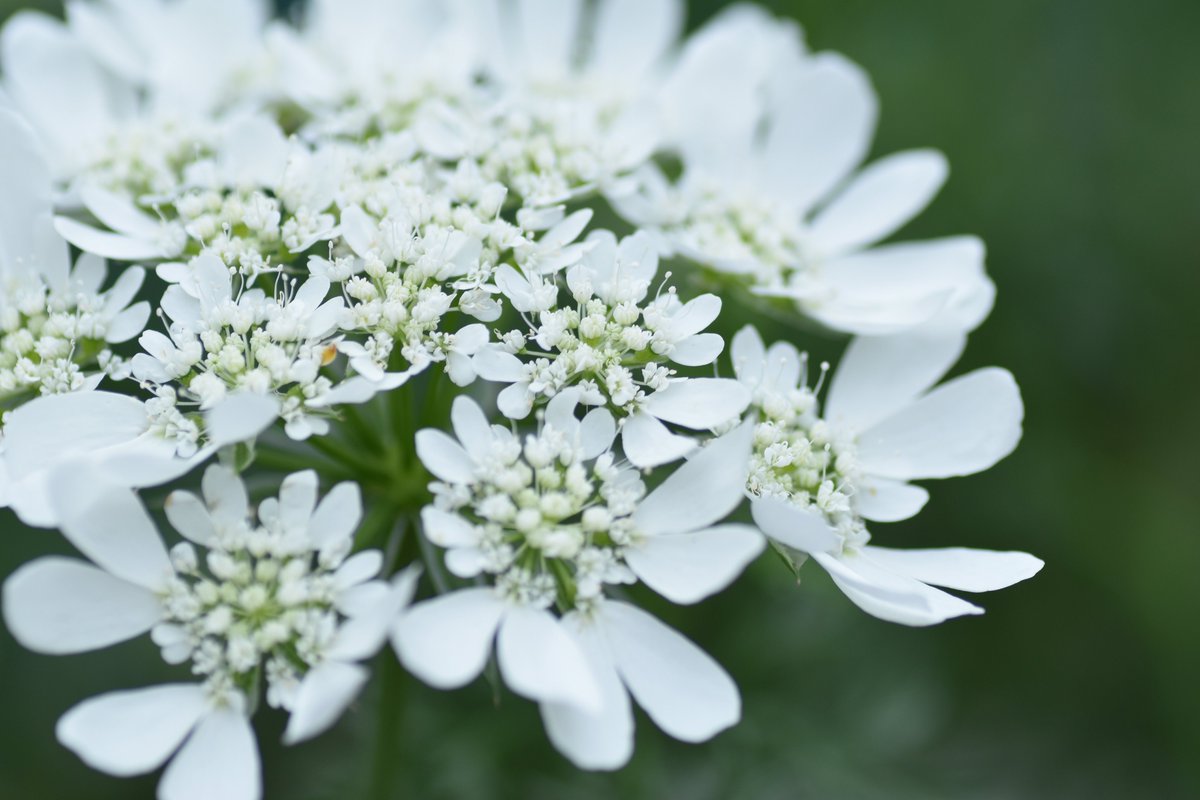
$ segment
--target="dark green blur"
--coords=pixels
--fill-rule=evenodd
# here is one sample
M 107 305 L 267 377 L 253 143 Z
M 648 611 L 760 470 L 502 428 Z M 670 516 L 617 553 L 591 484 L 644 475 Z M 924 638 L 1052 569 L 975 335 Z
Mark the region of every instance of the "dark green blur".
M 933 486 L 933 502 L 914 522 L 876 528 L 877 541 L 900 546 L 964 545 L 1033 551 L 1049 564 L 1034 581 L 982 599 L 988 615 L 922 631 L 890 626 L 857 612 L 816 569 L 806 569 L 799 589 L 775 560 L 765 556 L 734 589 L 693 609 L 649 603 L 726 665 L 744 691 L 744 723 L 702 747 L 678 745 L 640 717 L 637 754 L 628 769 L 611 776 L 578 773 L 547 744 L 534 706 L 505 694 L 497 704 L 483 681 L 457 693 L 438 693 L 407 678 L 400 784 L 391 798 L 719 798 L 845 800 L 1104 800 L 1200 798 L 1200 464 L 1199 378 L 1200 218 L 1200 5 L 1192 0 L 875 0 L 781 0 L 766 4 L 801 21 L 813 48 L 840 50 L 869 70 L 883 102 L 876 154 L 917 146 L 940 147 L 952 161 L 952 180 L 930 209 L 900 235 L 906 239 L 969 232 L 983 236 L 1000 297 L 995 313 L 972 340 L 962 369 L 1000 363 L 1018 375 L 1028 407 L 1025 440 L 1016 454 L 988 473 Z M 60 659 L 27 654 L 0 632 L 0 798 L 151 799 L 157 776 L 130 782 L 92 772 L 54 742 L 54 721 L 71 705 L 98 692 L 180 679 L 145 640 L 96 654 Z M 376 683 L 335 730 L 307 746 L 279 748 L 280 717 L 260 718 L 268 799 L 366 799 L 374 760 Z M 55 533 L 22 529 L 9 512 L 0 512 L 0 575 L 49 550 L 67 551 Z M 694 2 L 696 22 L 723 3 Z M 818 354 L 835 355 L 836 343 L 815 343 Z M 0 2 L 0 16 L 31 3 Z

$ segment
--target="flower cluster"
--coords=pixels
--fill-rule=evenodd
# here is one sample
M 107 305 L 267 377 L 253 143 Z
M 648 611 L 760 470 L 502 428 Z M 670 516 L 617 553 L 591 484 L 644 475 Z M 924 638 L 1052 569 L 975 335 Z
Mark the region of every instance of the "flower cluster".
M 77 706 L 60 721 L 59 739 L 95 768 L 121 775 L 149 772 L 171 759 L 159 788 L 164 800 L 261 797 L 257 749 L 248 721 L 261 704 L 289 713 L 288 743 L 332 726 L 368 678 L 361 664 L 389 639 L 402 665 L 430 685 L 449 689 L 476 679 L 493 657 L 506 686 L 539 704 L 550 741 L 580 768 L 618 769 L 632 757 L 635 701 L 668 736 L 699 743 L 736 723 L 742 710 L 734 680 L 694 643 L 635 605 L 639 583 L 671 603 L 693 604 L 727 587 L 770 542 L 798 568 L 810 555 L 865 612 L 908 625 L 927 625 L 981 610 L 936 588 L 989 591 L 1032 576 L 1041 563 L 1027 554 L 962 549 L 892 550 L 874 545 L 873 525 L 915 516 L 929 495 L 911 482 L 980 472 L 1009 454 L 1021 436 L 1021 396 L 1007 371 L 984 369 L 939 385 L 994 302 L 981 243 L 969 236 L 902 244 L 885 241 L 929 202 L 948 174 L 941 154 L 912 150 L 865 167 L 877 106 L 863 71 L 838 55 L 808 52 L 794 25 L 737 5 L 682 40 L 683 0 L 309 0 L 294 20 L 273 19 L 261 0 L 78 0 L 63 19 L 20 12 L 0 32 L 0 407 L 0 502 L 31 526 L 59 529 L 92 563 L 41 558 L 5 582 L 5 619 L 22 644 L 52 654 L 99 648 L 146 633 L 193 682 L 103 696 Z M 757 331 L 729 323 L 730 305 L 852 338 L 839 366 L 814 369 L 790 342 L 766 347 Z M 181 480 L 201 487 L 172 491 L 161 510 L 183 541 L 164 544 L 138 491 Z M 432 591 L 416 601 L 419 561 Z M 247 485 L 277 496 L 251 505 Z
M 97 649 L 149 632 L 169 664 L 187 664 L 200 682 L 109 694 L 84 702 L 67 713 L 57 726 L 59 739 L 96 767 L 124 775 L 153 771 L 180 749 L 163 777 L 161 791 L 164 796 L 215 796 L 227 790 L 240 797 L 253 792 L 258 754 L 247 720 L 264 682 L 267 703 L 291 712 L 285 739 L 294 743 L 312 737 L 334 723 L 368 678 L 360 664 L 383 646 L 390 623 L 412 596 L 416 576 L 410 569 L 390 583 L 376 579 L 384 561 L 378 550 L 349 555 L 362 510 L 356 485 L 337 485 L 318 506 L 316 473 L 295 473 L 283 481 L 279 496 L 260 503 L 255 518 L 243 482 L 226 467 L 212 466 L 203 475 L 203 500 L 186 491 L 171 494 L 166 513 L 184 540 L 168 550 L 143 506 L 130 491 L 77 468 L 64 468 L 56 482 L 62 532 L 94 563 L 48 556 L 23 567 L 5 583 L 5 619 L 14 636 L 31 650 L 59 654 Z M 227 759 L 235 763 L 214 775 L 210 763 Z

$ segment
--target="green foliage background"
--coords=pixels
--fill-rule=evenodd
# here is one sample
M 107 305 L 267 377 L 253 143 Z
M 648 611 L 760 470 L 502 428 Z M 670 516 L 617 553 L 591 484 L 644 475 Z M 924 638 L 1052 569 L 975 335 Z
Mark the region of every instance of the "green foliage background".
M 933 501 L 916 521 L 880 528 L 880 541 L 903 546 L 964 545 L 1031 550 L 1049 563 L 1034 581 L 983 599 L 988 615 L 923 631 L 890 626 L 859 613 L 813 568 L 798 590 L 775 561 L 764 557 L 736 588 L 696 608 L 661 612 L 726 665 L 744 690 L 743 724 L 700 748 L 672 743 L 642 717 L 632 766 L 612 776 L 577 773 L 547 745 L 534 707 L 506 695 L 496 704 L 486 683 L 446 695 L 408 680 L 401 750 L 381 755 L 400 762 L 395 798 L 740 798 L 1045 800 L 1200 797 L 1200 578 L 1200 417 L 1197 413 L 1200 276 L 1200 61 L 1195 45 L 1200 5 L 1190 0 L 905 0 L 780 0 L 766 4 L 801 21 L 814 48 L 841 50 L 870 71 L 883 102 L 877 154 L 915 146 L 938 146 L 951 158 L 953 178 L 933 206 L 901 235 L 922 238 L 970 231 L 984 237 L 1000 295 L 995 314 L 973 338 L 962 370 L 996 362 L 1014 370 L 1029 407 L 1025 439 L 1017 453 L 988 474 L 935 486 Z M 0 798 L 152 798 L 155 777 L 125 782 L 92 772 L 54 742 L 54 720 L 73 703 L 101 691 L 181 678 L 164 667 L 149 641 L 71 659 L 33 656 L 0 632 Z M 277 745 L 281 719 L 261 719 L 268 798 L 364 798 L 377 760 L 373 692 L 337 728 L 312 744 L 286 750 Z M 0 575 L 46 550 L 66 550 L 52 532 L 26 530 L 0 511 Z M 694 1 L 693 24 L 723 3 Z M 31 4 L 0 1 L 0 17 Z

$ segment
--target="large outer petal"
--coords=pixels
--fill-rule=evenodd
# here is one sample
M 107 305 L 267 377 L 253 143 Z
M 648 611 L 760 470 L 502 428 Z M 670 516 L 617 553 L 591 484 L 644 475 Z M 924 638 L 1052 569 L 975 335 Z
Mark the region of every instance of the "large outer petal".
M 694 439 L 673 433 L 659 420 L 647 413 L 637 412 L 626 419 L 621 428 L 622 446 L 626 457 L 634 466 L 645 469 L 662 465 L 680 459 L 695 449 L 698 445 Z
M 229 395 L 204 414 L 209 440 L 214 447 L 221 447 L 254 439 L 279 417 L 281 405 L 277 397 L 241 391 Z
M 880 241 L 894 232 L 924 209 L 944 183 L 948 174 L 948 165 L 942 153 L 931 150 L 913 150 L 892 155 L 878 161 L 866 168 L 818 214 L 808 233 L 818 249 L 828 255 L 850 251 Z
M 359 693 L 369 677 L 368 671 L 359 665 L 336 661 L 327 661 L 308 671 L 300 685 L 284 736 L 284 743 L 290 745 L 315 737 L 333 725 Z
M 335 547 L 351 539 L 362 518 L 362 507 L 361 492 L 357 484 L 347 481 L 336 485 L 323 497 L 308 523 L 309 538 L 317 548 L 322 549 Z
M 862 335 L 889 335 L 921 326 L 930 330 L 969 331 L 978 326 L 991 310 L 996 290 L 984 270 L 985 247 L 976 237 L 960 236 L 934 240 L 889 244 L 826 261 L 823 276 L 830 295 L 808 310 L 813 317 L 832 328 Z
M 753 423 L 744 423 L 733 431 L 715 440 L 690 459 L 644 499 L 634 515 L 633 522 L 640 532 L 649 536 L 693 531 L 707 528 L 733 511 L 743 499 L 753 434 Z
M 801 508 L 779 498 L 757 498 L 752 501 L 751 508 L 754 521 L 766 535 L 786 546 L 809 554 L 831 551 L 839 545 L 839 538 L 822 514 L 814 508 Z
M 864 556 L 884 569 L 909 577 L 924 583 L 962 591 L 983 592 L 998 590 L 1033 577 L 1043 568 L 1044 562 L 1030 554 L 1014 551 L 1003 552 L 965 548 L 897 549 L 869 546 L 864 549 Z
M 35 651 L 55 655 L 68 654 L 100 649 L 133 638 L 149 630 L 163 618 L 159 601 L 153 592 L 77 560 L 57 557 L 46 557 L 25 565 L 8 578 L 3 587 L 3 609 L 5 621 L 13 636 L 24 646 Z
M 506 610 L 505 604 L 491 588 L 481 587 L 461 590 L 418 604 L 401 617 L 392 630 L 392 643 L 404 665 L 417 677 L 436 688 L 448 689 L 463 686 L 478 676 L 486 665 L 497 629 Z
M 767 136 L 761 178 L 764 190 L 771 196 L 803 213 L 824 197 L 850 174 L 866 155 L 873 136 L 877 112 L 877 102 L 868 78 L 861 68 L 837 54 L 821 53 L 779 80 L 780 91 Z
M 825 419 L 840 429 L 860 432 L 899 410 L 935 385 L 950 369 L 961 355 L 966 343 L 966 333 L 929 334 L 917 331 L 888 337 L 858 337 L 850 343 L 833 376 L 825 404 Z
M 22 12 L 6 23 L 0 44 L 6 88 L 22 111 L 48 143 L 57 157 L 72 163 L 81 156 L 82 144 L 98 141 L 111 131 L 113 122 L 112 105 L 114 86 L 105 77 L 101 68 L 86 51 L 85 45 L 74 38 L 59 21 L 39 12 Z
M 513 607 L 508 610 L 500 626 L 497 642 L 497 657 L 501 673 L 507 685 L 516 693 L 536 701 L 565 704 L 591 712 L 601 711 L 601 696 L 586 659 L 578 645 L 564 630 L 560 622 L 548 611 L 524 607 Z
M 554 746 L 578 767 L 591 770 L 614 770 L 626 765 L 633 752 L 635 728 L 630 699 L 613 663 L 604 635 L 598 626 L 586 620 L 569 616 L 563 620 L 563 626 L 582 652 L 596 681 L 600 694 L 600 711 L 590 713 L 572 705 L 557 703 L 542 703 L 540 709 L 547 733 Z
M 62 532 L 81 552 L 114 576 L 152 590 L 162 589 L 174 571 L 165 547 L 153 521 L 133 490 L 112 483 L 92 466 L 76 463 L 54 469 L 50 482 L 50 497 L 58 513 Z
M 883 522 L 893 522 L 908 519 L 916 515 L 928 501 L 929 495 L 925 489 L 907 483 L 870 476 L 865 476 L 858 482 L 855 493 L 852 499 L 857 513 L 867 520 Z
M 51 210 L 51 177 L 34 133 L 24 121 L 9 110 L 0 109 L 0 153 L 4 154 L 0 162 L 0 182 L 5 188 L 0 195 L 0 276 L 21 270 L 35 271 L 39 266 L 35 260 L 39 247 L 34 235 L 38 225 L 46 224 Z
M 682 30 L 685 10 L 682 0 L 606 0 L 599 4 L 589 66 L 596 74 L 610 80 L 617 78 L 635 85 L 664 58 Z
M 718 378 L 689 378 L 674 382 L 665 389 L 653 393 L 643 402 L 643 410 L 658 419 L 696 430 L 711 429 L 730 421 L 742 413 L 750 403 L 751 397 L 749 390 L 735 380 Z
M 417 453 L 425 467 L 437 478 L 448 483 L 469 484 L 475 482 L 475 466 L 467 452 L 460 443 L 446 433 L 436 429 L 422 429 L 415 437 Z
M 254 733 L 247 718 L 240 712 L 227 708 L 212 711 L 202 719 L 191 736 L 167 768 L 159 786 L 159 800 L 258 800 L 262 793 L 259 755 Z
M 1000 368 L 986 368 L 968 374 L 947 383 L 864 432 L 859 439 L 858 456 L 862 469 L 869 474 L 901 480 L 969 475 L 987 469 L 1012 452 L 1022 436 L 1023 406 L 1018 386 L 1010 373 Z
M 723 668 L 687 638 L 639 608 L 622 602 L 610 601 L 604 604 L 600 613 L 618 671 L 634 698 L 662 730 L 677 739 L 687 742 L 702 742 L 736 723 L 741 717 L 741 701 L 736 685 Z
M 25 476 L 56 461 L 131 442 L 146 430 L 148 423 L 144 404 L 133 397 L 106 392 L 81 392 L 37 398 L 14 410 L 5 428 L 5 460 L 9 466 L 11 474 Z
M 861 555 L 837 557 L 829 554 L 813 554 L 814 559 L 824 567 L 836 584 L 850 600 L 866 612 L 882 620 L 917 627 L 933 625 L 958 616 L 983 614 L 983 609 L 911 578 L 885 570 Z
M 731 359 L 734 371 L 739 381 L 750 387 L 756 387 L 763 381 L 763 372 L 766 361 L 766 350 L 761 336 L 753 325 L 745 325 L 733 338 L 731 345 Z
M 124 777 L 148 773 L 160 767 L 176 750 L 209 708 L 206 690 L 199 684 L 172 684 L 130 691 L 113 692 L 92 698 L 73 707 L 57 722 L 56 733 L 59 742 L 74 752 L 88 765 L 107 774 Z
M 672 602 L 683 604 L 695 603 L 726 588 L 763 550 L 765 542 L 760 533 L 751 526 L 731 524 L 688 533 L 653 536 L 625 550 L 625 560 L 641 581 Z

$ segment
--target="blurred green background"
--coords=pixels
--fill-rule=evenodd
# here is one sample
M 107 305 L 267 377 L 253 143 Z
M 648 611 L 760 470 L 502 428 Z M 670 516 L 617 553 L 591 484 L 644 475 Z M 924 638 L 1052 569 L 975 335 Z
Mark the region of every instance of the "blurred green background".
M 952 180 L 931 208 L 901 235 L 912 238 L 973 231 L 988 241 L 990 270 L 1000 289 L 998 309 L 972 340 L 962 370 L 996 362 L 1016 372 L 1029 407 L 1025 439 L 1018 453 L 987 474 L 937 485 L 932 503 L 915 522 L 877 527 L 877 541 L 903 546 L 965 545 L 1033 551 L 1049 565 L 1030 583 L 982 599 L 988 615 L 923 631 L 891 626 L 859 613 L 813 568 L 798 590 L 773 559 L 763 558 L 734 589 L 694 609 L 655 608 L 725 664 L 743 689 L 743 724 L 701 747 L 680 746 L 640 718 L 637 755 L 618 775 L 579 774 L 547 745 L 534 707 L 506 695 L 497 707 L 484 683 L 449 695 L 409 682 L 398 798 L 574 798 L 1061 799 L 1200 797 L 1200 465 L 1200 417 L 1197 413 L 1200 276 L 1200 4 L 1190 0 L 905 0 L 782 0 L 765 4 L 802 22 L 812 48 L 841 50 L 870 71 L 883 102 L 876 154 L 917 146 L 938 146 L 952 161 Z M 53 723 L 70 705 L 97 692 L 181 677 L 165 669 L 148 641 L 68 660 L 30 655 L 0 632 L 0 798 L 151 798 L 156 777 L 126 782 L 92 772 L 54 742 Z M 337 729 L 309 745 L 280 749 L 281 719 L 261 719 L 268 798 L 363 798 L 374 760 L 372 689 Z M 59 544 L 52 533 L 25 530 L 1 511 L 0 574 Z M 724 4 L 693 2 L 693 25 Z M 0 17 L 31 4 L 0 1 Z

